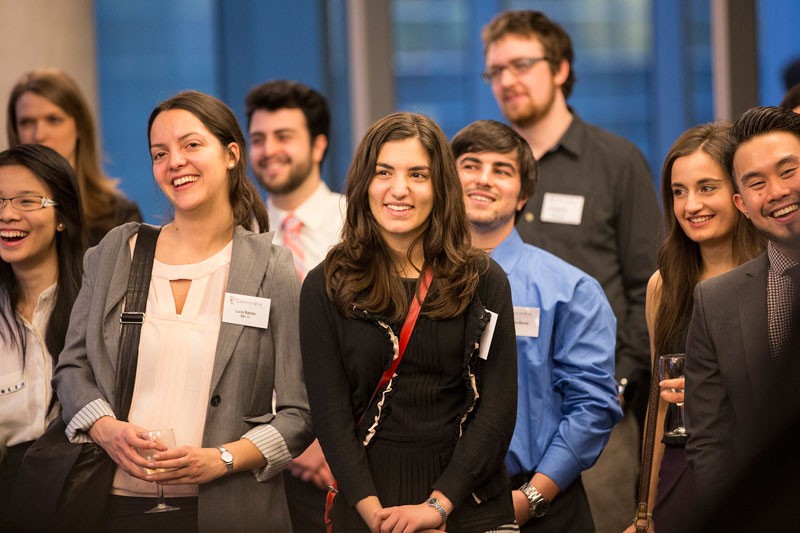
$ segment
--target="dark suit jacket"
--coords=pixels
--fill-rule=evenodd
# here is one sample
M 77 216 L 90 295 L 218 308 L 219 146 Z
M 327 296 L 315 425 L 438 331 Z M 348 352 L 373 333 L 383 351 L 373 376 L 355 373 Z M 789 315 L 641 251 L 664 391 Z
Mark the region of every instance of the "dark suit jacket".
M 694 309 L 687 338 L 686 385 L 686 422 L 690 436 L 685 450 L 701 492 L 719 494 L 720 487 L 730 482 L 739 461 L 746 458 L 742 444 L 749 441 L 746 437 L 748 428 L 756 420 L 754 416 L 769 395 L 771 363 L 768 342 L 767 307 L 767 280 L 769 263 L 765 252 L 755 259 L 725 274 L 699 283 L 694 291 Z
M 222 322 L 220 326 L 203 435 L 203 447 L 211 447 L 237 440 L 244 435 L 268 435 L 278 445 L 284 444 L 293 457 L 301 453 L 312 439 L 311 420 L 303 378 L 298 329 L 299 282 L 289 250 L 271 244 L 272 234 L 255 234 L 237 226 L 234 233 L 227 292 L 271 298 L 271 305 L 268 330 Z M 112 230 L 100 244 L 86 253 L 82 288 L 73 308 L 64 351 L 60 356 L 54 379 L 69 438 L 75 442 L 89 440 L 85 432 L 74 427 L 75 414 L 99 398 L 110 406 L 115 404 L 115 372 L 118 355 L 119 323 L 131 262 L 129 239 L 138 229 L 138 223 L 129 223 Z M 200 531 L 269 531 L 282 532 L 291 530 L 281 476 L 275 476 L 289 463 L 268 456 L 268 465 L 259 471 L 234 473 L 200 486 L 198 517 Z M 277 393 L 276 412 L 272 408 L 272 389 Z

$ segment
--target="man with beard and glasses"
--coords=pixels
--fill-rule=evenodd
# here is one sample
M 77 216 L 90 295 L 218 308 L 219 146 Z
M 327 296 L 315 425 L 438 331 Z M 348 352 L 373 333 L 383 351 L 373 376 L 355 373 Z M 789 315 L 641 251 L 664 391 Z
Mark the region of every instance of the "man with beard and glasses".
M 615 374 L 626 412 L 622 423 L 617 426 L 598 464 L 583 477 L 599 531 L 620 531 L 626 527 L 635 504 L 635 487 L 640 433 L 635 426 L 643 427 L 649 381 L 649 346 L 645 320 L 645 299 L 647 282 L 655 267 L 656 251 L 661 236 L 660 211 L 647 164 L 640 151 L 632 143 L 583 121 L 566 103 L 574 83 L 572 43 L 568 34 L 557 24 L 538 11 L 511 11 L 498 14 L 482 31 L 486 69 L 482 77 L 489 84 L 502 111 L 517 132 L 526 139 L 539 163 L 539 184 L 516 226 L 523 241 L 555 254 L 600 281 L 617 319 L 616 358 Z
M 268 82 L 252 88 L 247 95 L 245 103 L 250 142 L 249 155 L 254 174 L 269 194 L 267 201 L 270 229 L 275 232 L 274 241 L 292 250 L 299 277 L 303 279 L 307 273 L 324 259 L 330 247 L 339 241 L 345 210 L 345 201 L 342 195 L 331 191 L 321 177 L 320 169 L 328 144 L 330 125 L 330 112 L 325 98 L 315 90 L 295 81 L 280 80 Z M 291 462 L 284 479 L 294 531 L 303 532 L 324 531 L 324 509 L 327 487 L 333 483 L 333 478 L 317 439 L 305 452 Z

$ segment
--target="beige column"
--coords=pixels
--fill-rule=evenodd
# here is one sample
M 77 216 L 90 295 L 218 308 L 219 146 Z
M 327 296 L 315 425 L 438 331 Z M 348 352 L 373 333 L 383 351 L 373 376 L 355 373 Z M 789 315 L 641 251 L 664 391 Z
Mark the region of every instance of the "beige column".
M 83 91 L 97 117 L 97 72 L 95 48 L 94 6 L 92 0 L 0 0 L 0 129 L 0 150 L 8 147 L 5 131 L 7 102 L 10 91 L 16 81 L 24 72 L 41 67 L 58 67 L 74 78 Z

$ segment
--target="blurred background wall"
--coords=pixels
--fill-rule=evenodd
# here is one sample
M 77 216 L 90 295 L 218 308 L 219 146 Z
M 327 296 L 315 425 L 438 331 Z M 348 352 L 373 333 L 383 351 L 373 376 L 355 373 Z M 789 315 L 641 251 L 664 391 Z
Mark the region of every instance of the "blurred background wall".
M 572 37 L 576 55 L 574 67 L 578 80 L 569 103 L 583 118 L 630 139 L 645 152 L 657 183 L 661 162 L 671 143 L 686 127 L 718 118 L 730 118 L 754 104 L 775 105 L 783 98 L 782 69 L 790 59 L 800 57 L 800 42 L 794 29 L 800 17 L 800 2 L 789 0 L 403 0 L 136 0 L 0 0 L 0 92 L 3 96 L 2 122 L 9 88 L 23 72 L 43 65 L 63 68 L 78 81 L 97 112 L 104 149 L 104 165 L 109 174 L 122 180 L 122 189 L 138 202 L 148 221 L 159 222 L 168 209 L 152 182 L 146 136 L 146 120 L 154 104 L 178 91 L 190 88 L 208 92 L 226 101 L 244 124 L 243 99 L 250 86 L 272 79 L 293 78 L 319 89 L 330 100 L 333 116 L 333 129 L 323 175 L 332 188 L 341 188 L 354 145 L 372 121 L 396 109 L 431 114 L 450 137 L 469 122 L 482 118 L 502 119 L 490 91 L 478 76 L 484 68 L 479 30 L 497 13 L 507 9 L 538 9 L 563 25 Z

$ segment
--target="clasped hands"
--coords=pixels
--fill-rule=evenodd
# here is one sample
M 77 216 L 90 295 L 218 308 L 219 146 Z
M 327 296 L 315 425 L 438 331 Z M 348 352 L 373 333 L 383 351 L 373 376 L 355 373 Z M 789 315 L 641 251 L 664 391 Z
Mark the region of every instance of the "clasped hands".
M 118 466 L 131 476 L 145 481 L 156 482 L 165 485 L 192 484 L 202 484 L 223 476 L 226 472 L 226 466 L 220 459 L 219 451 L 214 448 L 202 448 L 183 446 L 168 450 L 165 446 L 142 438 L 141 434 L 147 431 L 144 428 L 106 416 L 96 421 L 89 431 L 90 437 L 105 450 Z M 151 459 L 146 459 L 137 454 L 136 449 L 155 449 L 159 452 Z M 150 474 L 145 473 L 145 468 L 152 470 L 163 469 L 167 471 Z
M 356 507 L 372 533 L 412 533 L 416 532 L 429 533 L 446 530 L 446 525 L 443 521 L 439 511 L 425 502 L 414 505 L 406 505 L 383 508 L 377 496 L 369 496 L 357 502 Z M 443 508 L 448 514 L 452 512 L 453 506 L 449 499 L 438 490 L 434 490 L 431 496 L 438 499 Z
M 407 505 L 383 508 L 375 511 L 369 524 L 370 530 L 374 533 L 412 533 L 416 532 L 427 533 L 445 531 L 445 523 L 442 523 L 442 518 L 438 511 L 425 503 L 413 505 Z

